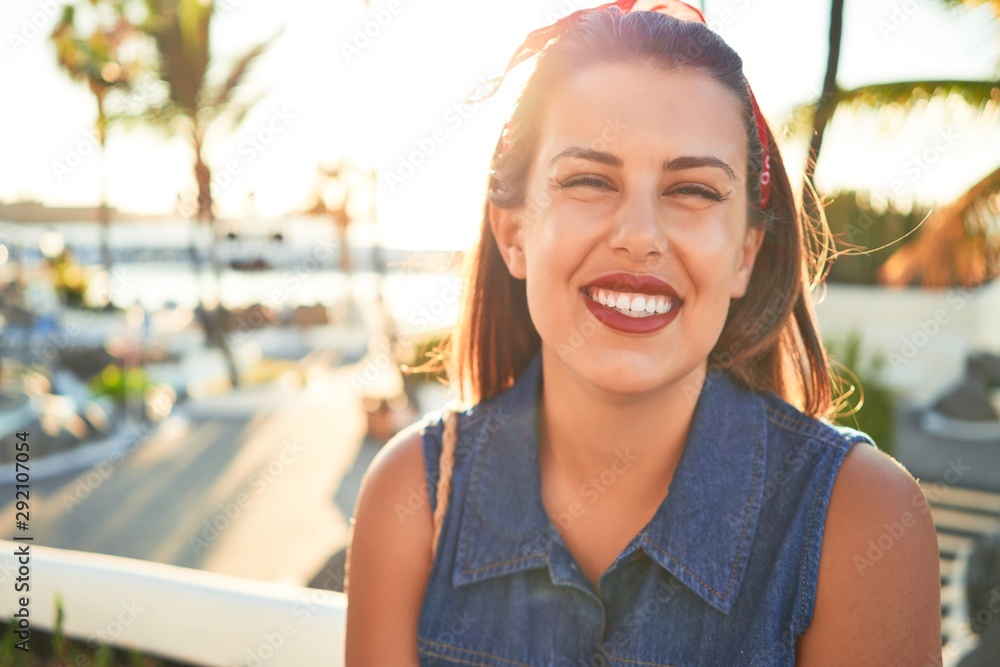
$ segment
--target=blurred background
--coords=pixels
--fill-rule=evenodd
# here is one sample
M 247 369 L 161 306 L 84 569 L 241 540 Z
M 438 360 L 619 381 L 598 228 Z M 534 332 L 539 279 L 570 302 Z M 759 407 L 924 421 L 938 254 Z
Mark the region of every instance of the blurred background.
M 11 623 L 0 640 L 0 664 L 70 664 L 77 655 L 101 664 L 336 664 L 342 634 L 344 549 L 361 477 L 379 448 L 396 432 L 453 396 L 436 377 L 400 374 L 399 364 L 418 364 L 455 319 L 462 283 L 457 270 L 480 225 L 489 157 L 529 66 L 519 66 L 493 98 L 469 105 L 465 97 L 499 72 L 528 32 L 597 1 L 513 0 L 494 5 L 453 0 L 215 0 L 10 0 L 0 10 L 0 361 L 0 478 L 14 489 L 17 443 L 30 439 L 30 528 L 38 573 L 32 659 L 15 649 Z M 1000 574 L 995 566 L 1000 522 L 1000 124 L 1000 3 L 995 0 L 703 0 L 707 23 L 737 50 L 798 191 L 811 176 L 840 251 L 815 295 L 822 331 L 841 378 L 841 423 L 863 429 L 917 477 L 932 505 L 941 548 L 943 664 L 993 664 L 1000 659 Z M 0 499 L 0 520 L 14 534 L 20 508 L 12 492 Z M 5 587 L 12 584 L 15 567 L 0 568 Z M 203 610 L 184 621 L 195 598 Z

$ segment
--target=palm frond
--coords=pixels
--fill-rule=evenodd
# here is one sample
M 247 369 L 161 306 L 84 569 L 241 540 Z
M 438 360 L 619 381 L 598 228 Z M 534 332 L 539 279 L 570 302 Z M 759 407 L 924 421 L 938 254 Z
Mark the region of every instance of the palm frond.
M 893 254 L 880 269 L 879 278 L 885 284 L 903 286 L 918 283 L 926 288 L 974 287 L 1000 277 L 1000 166 L 958 198 L 943 208 L 933 213 L 916 239 Z
M 974 108 L 983 109 L 991 102 L 1000 105 L 1000 81 L 960 80 L 926 80 L 922 81 L 892 82 L 873 84 L 849 90 L 841 90 L 836 93 L 835 99 L 838 107 L 853 105 L 875 108 L 891 105 L 897 105 L 904 111 L 932 99 L 942 99 L 955 95 L 963 99 L 965 103 Z M 809 123 L 816 109 L 816 102 L 810 102 L 793 107 L 790 118 L 786 120 L 786 125 Z
M 1000 16 L 1000 0 L 943 0 L 944 4 L 952 8 L 965 7 L 966 8 L 985 4 L 990 7 L 999 18 Z
M 226 80 L 215 90 L 209 105 L 213 107 L 223 107 L 231 101 L 234 92 L 240 85 L 252 62 L 267 50 L 283 30 L 279 30 L 276 34 L 256 45 L 235 61 Z
M 960 97 L 969 105 L 976 108 L 983 108 L 991 101 L 1000 104 L 1000 81 L 968 80 L 929 80 L 873 84 L 849 90 L 838 91 L 836 98 L 838 104 L 858 104 L 874 107 L 895 104 L 907 108 L 933 98 L 942 98 L 954 95 Z
M 245 119 L 251 110 L 258 105 L 261 100 L 266 97 L 266 93 L 259 93 L 251 98 L 240 102 L 230 102 L 223 106 L 215 107 L 214 118 L 219 119 L 225 119 L 231 129 L 238 127 Z
M 145 106 L 138 111 L 123 110 L 110 113 L 108 117 L 109 124 L 126 129 L 133 129 L 148 126 L 172 136 L 172 125 L 176 118 L 187 116 L 186 111 L 169 101 L 163 104 Z

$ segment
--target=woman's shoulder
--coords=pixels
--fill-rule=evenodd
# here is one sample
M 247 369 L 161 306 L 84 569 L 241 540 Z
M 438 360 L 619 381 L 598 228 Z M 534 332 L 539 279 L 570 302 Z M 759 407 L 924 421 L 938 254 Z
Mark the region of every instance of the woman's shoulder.
M 878 445 L 867 433 L 851 427 L 834 423 L 828 419 L 807 414 L 771 392 L 761 393 L 763 408 L 766 414 L 769 430 L 782 441 L 795 444 L 804 443 L 811 445 L 827 445 L 846 450 L 851 449 L 855 443 L 868 443 L 867 449 L 877 450 Z
M 391 496 L 395 516 L 401 520 L 418 513 L 429 523 L 435 504 L 435 495 L 446 415 L 452 412 L 457 413 L 457 434 L 459 445 L 456 450 L 456 465 L 461 462 L 464 436 L 480 412 L 473 408 L 462 408 L 455 403 L 450 403 L 442 408 L 425 412 L 419 419 L 401 430 L 384 445 L 372 461 L 365 474 L 362 486 L 363 491 L 368 487 L 369 493 L 378 497 Z
M 823 659 L 839 651 L 849 656 L 842 664 L 895 664 L 899 656 L 912 656 L 916 647 L 933 650 L 937 636 L 939 590 L 937 537 L 929 507 L 916 479 L 900 463 L 879 448 L 866 433 L 805 414 L 773 394 L 761 394 L 768 427 L 769 455 L 786 453 L 786 458 L 774 457 L 774 464 L 784 472 L 797 469 L 815 495 L 803 508 L 810 518 L 805 553 L 810 585 L 802 595 L 811 602 L 795 624 L 803 633 L 798 646 L 798 664 L 825 664 Z M 843 645 L 844 618 L 850 621 L 849 635 L 866 638 L 865 643 Z M 797 459 L 792 452 L 806 453 Z
M 385 646 L 388 651 L 394 642 L 386 642 L 386 637 L 404 638 L 408 643 L 415 636 L 421 606 L 430 571 L 433 530 L 432 510 L 427 501 L 427 485 L 424 461 L 424 432 L 431 419 L 425 418 L 401 430 L 382 447 L 365 472 L 356 504 L 348 553 L 346 591 L 350 601 L 348 608 L 348 654 L 360 663 L 362 653 L 367 664 L 373 646 Z M 411 664 L 416 658 L 415 648 L 407 663 Z
M 902 464 L 882 450 L 869 435 L 859 430 L 806 414 L 773 394 L 764 395 L 764 408 L 767 414 L 770 446 L 773 450 L 804 451 L 810 454 L 814 465 L 824 461 L 829 464 L 822 467 L 829 471 L 825 479 L 829 493 L 827 524 L 836 528 L 842 517 L 851 527 L 850 534 L 856 538 L 862 535 L 860 517 L 874 518 L 876 528 L 881 525 L 877 519 L 897 521 L 902 517 L 909 523 L 910 515 L 930 516 L 927 504 L 918 482 Z
M 431 510 L 420 511 L 413 499 L 425 498 L 426 476 L 424 462 L 423 432 L 424 424 L 420 421 L 401 430 L 382 447 L 369 465 L 362 479 L 355 520 L 359 522 L 368 519 L 376 524 L 374 528 L 377 532 L 389 531 L 415 543 L 423 542 L 425 537 L 428 545 L 431 532 Z
M 833 651 L 844 658 L 844 664 L 919 664 L 940 652 L 940 616 L 939 559 L 936 532 L 928 503 L 916 480 L 902 465 L 882 451 L 872 447 L 852 447 L 844 458 L 833 485 L 823 529 L 813 619 L 799 646 L 802 664 L 818 664 Z M 857 642 L 843 642 L 844 636 L 860 638 Z

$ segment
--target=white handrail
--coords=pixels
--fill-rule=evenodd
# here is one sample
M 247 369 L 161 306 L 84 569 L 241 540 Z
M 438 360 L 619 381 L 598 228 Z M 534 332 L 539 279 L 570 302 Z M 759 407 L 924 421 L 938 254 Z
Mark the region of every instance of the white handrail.
M 344 660 L 346 609 L 345 594 L 249 579 L 132 559 L 51 548 L 24 542 L 0 541 L 0 614 L 8 622 L 19 609 L 19 597 L 28 596 L 31 628 L 53 631 L 55 623 L 55 597 L 58 592 L 63 601 L 65 634 L 75 638 L 137 650 L 170 659 L 211 667 L 300 667 L 304 665 L 343 666 Z M 17 577 L 24 575 L 15 552 L 25 544 L 29 544 L 29 592 L 16 592 Z

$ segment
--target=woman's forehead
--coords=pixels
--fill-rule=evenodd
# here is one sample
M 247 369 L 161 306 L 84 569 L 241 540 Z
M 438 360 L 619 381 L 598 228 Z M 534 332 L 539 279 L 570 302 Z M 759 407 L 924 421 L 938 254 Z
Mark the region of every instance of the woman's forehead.
M 627 162 L 630 153 L 635 160 L 640 154 L 658 160 L 685 155 L 713 155 L 731 164 L 738 173 L 745 172 L 747 136 L 740 103 L 731 91 L 702 71 L 686 69 L 658 70 L 649 66 L 618 63 L 602 63 L 579 72 L 550 93 L 542 126 L 539 158 L 547 161 L 568 146 L 577 146 L 617 153 Z

